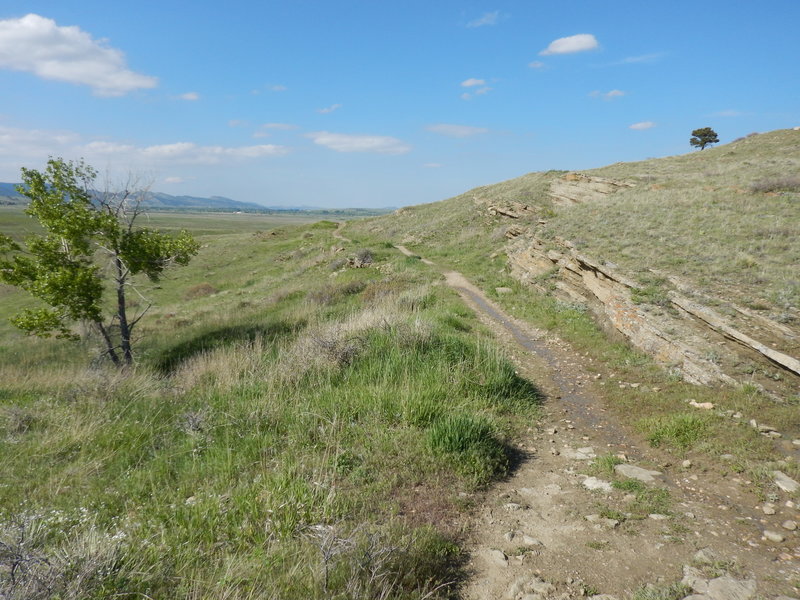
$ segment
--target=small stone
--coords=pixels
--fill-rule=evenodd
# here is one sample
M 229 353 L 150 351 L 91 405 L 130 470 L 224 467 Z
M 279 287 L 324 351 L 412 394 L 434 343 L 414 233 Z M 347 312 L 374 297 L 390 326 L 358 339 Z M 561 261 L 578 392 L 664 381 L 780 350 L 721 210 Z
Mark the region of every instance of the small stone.
M 729 454 L 728 453 L 720 455 L 720 459 L 728 461 L 731 461 L 735 459 L 735 457 L 733 454 Z
M 756 420 L 755 419 L 751 419 L 749 422 L 749 425 L 754 428 L 756 429 L 758 428 L 758 424 Z
M 511 288 L 507 287 L 496 287 L 495 290 L 497 294 L 507 294 L 512 292 L 513 291 Z
M 520 504 L 511 502 L 512 503 L 506 503 L 504 506 L 505 509 L 509 511 L 517 511 L 522 509 L 523 508 Z
M 507 542 L 511 542 L 512 541 L 520 535 L 523 534 L 519 531 L 514 530 L 516 531 L 510 531 L 505 534 L 504 533 L 504 538 Z
M 732 418 L 737 419 L 737 420 L 742 418 L 743 416 L 741 412 L 737 412 L 732 415 Z
M 669 516 L 667 515 L 657 513 L 653 513 L 648 515 L 648 517 L 652 520 L 656 520 L 656 521 L 669 519 Z
M 692 461 L 687 459 L 687 460 L 682 461 L 682 468 L 687 469 L 691 468 L 692 466 Z
M 757 428 L 759 432 L 764 433 L 772 432 L 777 430 L 773 427 L 765 424 L 758 424 Z
M 647 483 L 654 482 L 656 476 L 660 476 L 662 473 L 658 471 L 654 471 L 635 466 L 636 465 L 622 464 L 618 464 L 614 467 L 616 472 L 626 477 Z
M 508 567 L 508 558 L 506 554 L 500 550 L 496 549 L 489 549 L 484 552 L 485 557 L 491 562 L 498 566 L 504 567 Z
M 772 473 L 774 478 L 775 484 L 784 491 L 788 493 L 793 493 L 799 489 L 800 489 L 800 483 L 799 483 L 780 471 L 773 471 Z
M 549 435 L 554 435 L 558 433 L 558 430 L 555 428 L 548 428 L 545 432 Z
M 709 600 L 749 600 L 755 596 L 756 590 L 756 580 L 738 580 L 726 575 L 710 580 L 703 596 Z
M 776 431 L 771 431 L 761 434 L 772 439 L 778 439 L 782 437 L 782 434 Z
M 543 546 L 544 544 L 538 539 L 532 537 L 528 535 L 522 535 L 522 541 L 523 545 L 528 546 Z
M 582 481 L 582 485 L 586 488 L 592 491 L 599 490 L 607 492 L 611 492 L 612 488 L 611 484 L 607 481 L 601 480 L 595 477 L 588 477 Z
M 787 530 L 793 531 L 797 529 L 798 526 L 795 520 L 787 520 L 782 523 L 782 527 Z
M 800 447 L 800 439 L 796 439 L 792 440 L 792 445 L 796 447 Z
M 772 542 L 779 543 L 784 542 L 785 538 L 781 533 L 770 530 L 764 530 L 763 535 L 765 539 Z
M 705 402 L 699 403 L 693 400 L 688 403 L 693 407 L 705 410 L 712 410 L 715 406 L 712 402 Z
M 709 548 L 703 548 L 695 553 L 693 557 L 693 562 L 698 565 L 711 565 L 719 560 L 717 555 Z
M 767 503 L 762 506 L 762 512 L 766 515 L 772 515 L 776 514 L 776 510 L 774 505 L 770 503 Z

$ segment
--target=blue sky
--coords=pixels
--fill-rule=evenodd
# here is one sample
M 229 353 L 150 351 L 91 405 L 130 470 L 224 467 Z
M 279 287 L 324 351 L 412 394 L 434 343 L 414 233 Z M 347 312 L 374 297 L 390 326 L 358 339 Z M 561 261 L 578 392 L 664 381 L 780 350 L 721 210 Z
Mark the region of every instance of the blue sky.
M 152 181 L 153 189 L 173 194 L 218 195 L 270 205 L 357 206 L 398 206 L 440 200 L 474 187 L 544 169 L 580 169 L 687 152 L 691 129 L 712 126 L 724 142 L 750 133 L 800 125 L 800 0 L 704 1 L 583 0 L 495 2 L 451 1 L 186 1 L 4 0 L 0 14 L 0 181 L 18 181 L 20 166 L 41 168 L 49 155 L 85 159 L 115 180 L 130 171 Z

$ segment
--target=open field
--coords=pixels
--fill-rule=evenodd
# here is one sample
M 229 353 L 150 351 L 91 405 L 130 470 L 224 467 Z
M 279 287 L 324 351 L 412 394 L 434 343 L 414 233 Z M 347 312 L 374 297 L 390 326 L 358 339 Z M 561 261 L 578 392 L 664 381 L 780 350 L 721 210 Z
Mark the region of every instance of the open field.
M 0 596 L 46 598 L 386 598 L 483 597 L 506 593 L 511 575 L 534 568 L 565 593 L 612 590 L 622 599 L 662 593 L 681 599 L 680 567 L 706 544 L 738 560 L 719 560 L 713 573 L 753 574 L 772 597 L 800 589 L 792 529 L 776 546 L 761 531 L 791 517 L 798 497 L 775 487 L 773 470 L 800 479 L 800 466 L 791 440 L 800 436 L 797 396 L 775 401 L 753 385 L 710 387 L 690 385 L 600 329 L 584 308 L 537 292 L 510 277 L 503 250 L 510 222 L 487 211 L 487 205 L 512 200 L 538 207 L 527 223 L 543 235 L 574 231 L 583 252 L 600 252 L 635 276 L 652 259 L 665 269 L 680 251 L 688 254 L 681 274 L 710 292 L 761 284 L 764 312 L 784 311 L 793 327 L 794 297 L 777 286 L 793 282 L 795 245 L 776 232 L 757 255 L 760 283 L 746 279 L 747 264 L 724 272 L 724 255 L 740 245 L 763 209 L 780 228 L 794 232 L 798 192 L 749 191 L 723 199 L 724 190 L 699 190 L 690 173 L 669 189 L 643 189 L 639 207 L 632 188 L 595 205 L 557 206 L 545 195 L 556 171 L 473 190 L 456 198 L 363 221 L 302 223 L 254 215 L 153 214 L 152 226 L 193 230 L 202 247 L 191 263 L 140 289 L 154 303 L 140 326 L 135 370 L 120 374 L 98 359 L 96 339 L 75 343 L 25 338 L 5 321 L 0 326 L 0 544 Z M 647 177 L 683 177 L 693 165 L 712 170 L 715 155 L 708 151 L 655 164 Z M 617 473 L 615 466 L 631 461 L 667 474 L 655 488 L 639 485 Z M 30 224 L 18 209 L 2 209 L 0 231 L 20 237 Z M 526 548 L 505 534 L 536 525 L 545 545 Z M 30 303 L 21 292 L 1 288 L 2 317 Z M 783 438 L 774 442 L 746 424 L 751 418 L 780 428 Z M 498 308 L 494 315 L 465 295 L 463 286 L 471 284 Z M 688 222 L 674 238 L 643 243 L 647 227 L 671 231 Z M 752 154 L 766 165 L 777 153 L 768 134 Z M 612 531 L 584 533 L 588 516 L 617 522 Z M 635 179 L 645 166 L 615 165 L 607 175 Z M 584 489 L 582 477 L 607 478 L 608 494 Z M 626 580 L 607 568 L 619 562 L 631 567 Z M 692 250 L 697 226 L 708 235 Z M 575 458 L 589 444 L 594 461 Z M 554 485 L 567 495 L 546 501 Z M 407 257 L 392 246 L 403 243 L 412 251 Z M 677 194 L 662 211 L 666 192 Z M 716 266 L 703 272 L 692 261 Z M 368 266 L 351 268 L 355 256 Z

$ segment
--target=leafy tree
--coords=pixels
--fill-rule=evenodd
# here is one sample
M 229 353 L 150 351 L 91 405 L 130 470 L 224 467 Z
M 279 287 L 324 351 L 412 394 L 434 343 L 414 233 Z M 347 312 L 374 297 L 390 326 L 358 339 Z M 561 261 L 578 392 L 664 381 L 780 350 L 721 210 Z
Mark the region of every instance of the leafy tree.
M 143 192 L 138 190 L 98 193 L 92 188 L 98 172 L 84 162 L 65 161 L 60 158 L 50 158 L 44 172 L 22 168 L 23 184 L 16 189 L 30 200 L 26 213 L 38 220 L 44 232 L 28 236 L 23 247 L 7 236 L 0 234 L 0 281 L 24 289 L 44 303 L 46 307 L 24 310 L 10 320 L 20 329 L 42 337 L 79 338 L 69 326 L 76 321 L 86 322 L 101 335 L 107 356 L 117 367 L 133 363 L 131 335 L 150 305 L 129 315 L 128 292 L 135 289 L 133 278 L 141 274 L 151 281 L 158 281 L 164 269 L 173 264 L 186 265 L 200 247 L 187 231 L 172 236 L 135 224 L 142 211 Z M 114 309 L 108 312 L 109 304 L 102 300 L 106 289 L 115 294 Z
M 699 128 L 691 132 L 690 145 L 703 149 L 708 145 L 718 143 L 719 139 L 717 134 L 711 127 L 707 127 L 703 128 Z

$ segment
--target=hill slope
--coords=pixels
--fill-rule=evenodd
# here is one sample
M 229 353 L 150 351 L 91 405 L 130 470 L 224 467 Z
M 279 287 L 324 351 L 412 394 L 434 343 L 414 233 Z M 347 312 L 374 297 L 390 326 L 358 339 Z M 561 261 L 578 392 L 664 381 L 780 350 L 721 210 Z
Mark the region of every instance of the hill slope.
M 436 261 L 464 270 L 488 286 L 497 285 L 503 274 L 591 309 L 609 329 L 620 331 L 629 341 L 694 382 L 740 381 L 758 374 L 758 384 L 774 389 L 773 380 L 797 381 L 800 349 L 800 225 L 800 131 L 782 130 L 748 137 L 723 146 L 673 157 L 613 165 L 579 173 L 556 171 L 533 173 L 493 185 L 476 188 L 446 201 L 401 209 L 391 216 L 354 225 L 367 234 L 389 237 Z M 777 362 L 753 346 L 776 349 L 781 355 Z

